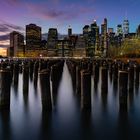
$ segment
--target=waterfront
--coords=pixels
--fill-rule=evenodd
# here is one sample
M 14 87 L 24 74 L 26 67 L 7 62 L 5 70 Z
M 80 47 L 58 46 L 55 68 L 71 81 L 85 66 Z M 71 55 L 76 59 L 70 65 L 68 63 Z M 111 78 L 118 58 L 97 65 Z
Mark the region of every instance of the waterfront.
M 99 76 L 99 82 L 96 91 L 94 88 L 94 82 L 93 77 L 91 77 L 92 89 L 91 95 L 92 99 L 91 100 L 92 106 L 91 110 L 81 111 L 80 103 L 80 99 L 74 92 L 72 85 L 72 80 L 65 62 L 62 78 L 59 86 L 57 100 L 52 112 L 42 111 L 41 99 L 40 84 L 39 79 L 37 88 L 34 87 L 33 81 L 29 80 L 29 93 L 24 96 L 22 86 L 23 85 L 22 74 L 19 74 L 19 80 L 17 88 L 12 84 L 11 91 L 11 103 L 10 112 L 6 111 L 0 113 L 0 140 L 25 140 L 31 139 L 35 140 L 46 139 L 50 139 L 54 140 L 59 139 L 65 140 L 66 139 L 71 140 L 84 139 L 117 139 L 138 139 L 140 135 L 139 133 L 140 125 L 140 96 L 138 88 L 134 88 L 134 92 L 128 94 L 128 109 L 122 112 L 119 109 L 119 99 L 118 88 L 114 88 L 109 74 L 108 81 L 108 94 L 101 94 L 101 79 Z

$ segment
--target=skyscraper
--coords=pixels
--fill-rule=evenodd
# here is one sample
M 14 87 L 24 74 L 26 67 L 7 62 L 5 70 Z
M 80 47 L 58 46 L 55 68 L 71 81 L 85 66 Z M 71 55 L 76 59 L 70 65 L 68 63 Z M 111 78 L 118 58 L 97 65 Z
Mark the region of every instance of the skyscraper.
M 85 25 L 83 28 L 83 35 L 86 40 L 88 39 L 90 29 L 89 25 Z
M 9 52 L 9 56 L 18 56 L 19 51 L 20 52 L 23 52 L 24 47 L 23 49 L 24 45 L 24 37 L 21 33 L 14 31 L 10 33 L 10 45 Z
M 120 24 L 118 25 L 117 26 L 117 35 L 122 35 L 123 33 L 122 25 Z
M 56 28 L 50 28 L 48 32 L 48 44 L 47 45 L 48 49 L 55 49 L 57 44 L 58 38 L 58 32 Z
M 140 25 L 138 25 L 138 27 L 136 31 L 138 37 L 140 37 Z
M 112 28 L 108 28 L 108 34 L 112 34 L 114 31 L 114 29 Z
M 69 25 L 68 32 L 68 36 L 69 38 L 72 34 L 72 29 Z
M 129 34 L 129 21 L 128 20 L 124 20 L 123 25 L 123 34 L 125 35 Z
M 101 26 L 101 45 L 103 56 L 106 57 L 107 56 L 108 46 L 108 35 L 107 28 L 108 30 L 107 24 L 107 20 L 108 19 L 104 18 L 104 21 L 102 25 Z
M 41 40 L 41 27 L 38 26 L 34 24 L 28 24 L 30 25 L 26 25 L 26 49 L 29 50 L 34 50 L 40 48 Z

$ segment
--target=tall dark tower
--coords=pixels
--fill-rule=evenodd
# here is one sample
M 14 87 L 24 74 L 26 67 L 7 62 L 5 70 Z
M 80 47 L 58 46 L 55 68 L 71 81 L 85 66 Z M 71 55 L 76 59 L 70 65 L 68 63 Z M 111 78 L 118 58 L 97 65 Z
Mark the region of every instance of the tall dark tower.
M 68 31 L 68 36 L 69 38 L 72 34 L 72 30 L 71 26 L 69 26 Z
M 41 27 L 38 26 L 34 24 L 28 24 L 30 25 L 26 25 L 26 49 L 29 50 L 34 50 L 38 48 L 40 48 L 41 42 Z
M 101 26 L 101 42 L 102 52 L 104 57 L 107 57 L 108 45 L 108 35 L 107 31 L 108 27 L 107 24 L 107 20 L 108 19 L 104 18 L 104 21 L 102 25 Z
M 47 44 L 48 48 L 49 49 L 55 49 L 57 44 L 58 38 L 58 32 L 56 28 L 50 28 L 48 32 L 48 46 Z

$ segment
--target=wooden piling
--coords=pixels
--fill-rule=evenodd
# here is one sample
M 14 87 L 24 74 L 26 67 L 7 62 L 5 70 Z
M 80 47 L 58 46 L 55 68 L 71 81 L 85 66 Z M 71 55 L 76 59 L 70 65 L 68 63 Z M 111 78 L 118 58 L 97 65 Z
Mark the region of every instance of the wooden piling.
M 40 76 L 40 82 L 41 90 L 41 94 L 42 108 L 48 110 L 46 111 L 51 111 L 52 109 L 51 95 L 50 88 L 50 71 L 46 69 L 42 70 L 41 70 L 39 74 Z
M 91 109 L 91 73 L 87 71 L 83 70 L 82 72 L 81 70 L 81 107 L 82 111 L 84 109 Z
M 7 70 L 0 70 L 0 110 L 6 109 L 10 109 L 10 93 L 11 79 L 11 72 Z

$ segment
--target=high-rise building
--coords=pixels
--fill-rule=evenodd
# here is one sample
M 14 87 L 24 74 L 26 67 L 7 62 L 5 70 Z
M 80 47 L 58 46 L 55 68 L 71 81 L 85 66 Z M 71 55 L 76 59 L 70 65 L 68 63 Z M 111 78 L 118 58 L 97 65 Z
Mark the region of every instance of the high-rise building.
M 124 20 L 123 25 L 123 33 L 124 35 L 128 35 L 129 33 L 129 21 L 128 20 Z
M 140 25 L 139 25 L 136 32 L 137 32 L 137 36 L 140 37 Z
M 30 25 L 26 25 L 26 49 L 29 50 L 34 50 L 40 48 L 41 40 L 41 27 L 38 26 L 34 24 L 28 24 Z
M 69 38 L 72 34 L 72 29 L 69 25 L 68 32 L 68 36 Z
M 114 31 L 114 29 L 112 28 L 108 28 L 108 34 L 112 34 Z
M 90 29 L 89 25 L 85 25 L 83 28 L 83 35 L 86 40 L 88 39 Z
M 105 58 L 107 56 L 108 46 L 108 33 L 107 28 L 108 30 L 107 24 L 107 20 L 108 19 L 104 18 L 104 21 L 102 25 L 101 26 L 101 46 L 102 54 Z
M 120 24 L 118 25 L 117 26 L 117 35 L 122 35 L 123 33 L 122 25 Z
M 91 27 L 90 34 L 90 41 L 93 47 L 94 46 L 95 48 L 96 38 L 96 32 L 97 24 L 95 19 L 93 23 L 92 22 L 90 29 Z
M 47 45 L 48 49 L 55 49 L 57 45 L 58 37 L 58 33 L 56 28 L 50 28 L 48 32 L 48 39 L 47 43 L 49 43 Z
M 9 52 L 9 56 L 18 56 L 19 51 L 20 52 L 23 52 L 24 50 L 24 37 L 21 33 L 14 31 L 10 33 L 10 45 Z

